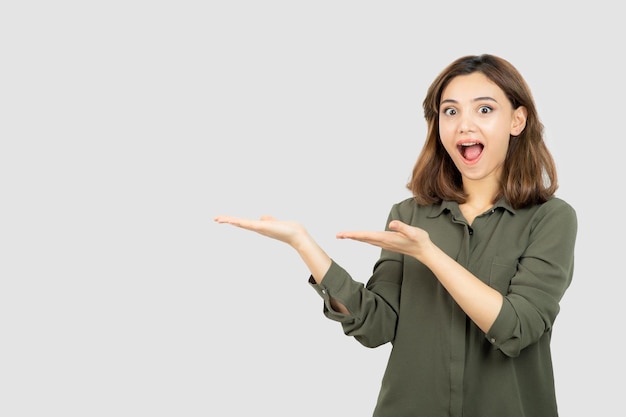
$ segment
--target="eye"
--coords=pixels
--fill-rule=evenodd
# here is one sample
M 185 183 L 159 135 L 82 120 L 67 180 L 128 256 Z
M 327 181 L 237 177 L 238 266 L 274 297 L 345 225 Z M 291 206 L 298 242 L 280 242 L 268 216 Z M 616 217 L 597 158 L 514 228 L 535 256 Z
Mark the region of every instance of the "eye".
M 456 109 L 452 108 L 445 108 L 443 111 L 443 112 L 445 115 L 452 116 L 456 114 Z
M 483 114 L 487 114 L 491 112 L 493 110 L 492 107 L 488 106 L 484 105 L 486 106 L 482 106 L 478 108 L 479 113 Z

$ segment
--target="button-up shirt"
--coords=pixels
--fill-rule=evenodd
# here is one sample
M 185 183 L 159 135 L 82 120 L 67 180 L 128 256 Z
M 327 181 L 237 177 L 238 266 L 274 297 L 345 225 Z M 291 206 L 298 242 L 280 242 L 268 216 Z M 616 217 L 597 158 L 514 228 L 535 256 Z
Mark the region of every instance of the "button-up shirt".
M 502 294 L 505 300 L 495 321 L 487 335 L 473 323 L 428 268 L 413 257 L 383 250 L 366 285 L 353 279 L 335 260 L 319 285 L 309 278 L 311 284 L 323 299 L 325 316 L 341 323 L 344 333 L 355 338 L 365 346 L 373 348 L 391 342 L 392 347 L 373 417 L 554 417 L 558 415 L 550 346 L 552 327 L 559 310 L 559 303 L 572 279 L 577 222 L 576 213 L 565 201 L 555 197 L 545 203 L 515 210 L 503 200 L 468 224 L 456 202 L 445 201 L 432 206 L 419 206 L 412 197 L 393 205 L 387 221 L 396 220 L 424 229 L 434 243 L 478 278 Z M 348 308 L 348 315 L 333 310 L 329 298 L 335 299 Z

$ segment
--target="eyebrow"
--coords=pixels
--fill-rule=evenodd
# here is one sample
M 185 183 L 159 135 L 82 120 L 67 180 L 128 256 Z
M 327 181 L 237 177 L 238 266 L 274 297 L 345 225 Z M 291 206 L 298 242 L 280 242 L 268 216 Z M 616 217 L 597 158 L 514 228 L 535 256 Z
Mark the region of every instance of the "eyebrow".
M 472 99 L 472 102 L 483 101 L 492 101 L 496 103 L 498 101 L 493 98 L 488 96 L 483 96 L 485 97 L 479 97 Z M 440 104 L 441 105 L 449 103 L 458 103 L 458 101 L 453 99 L 448 99 L 441 101 Z

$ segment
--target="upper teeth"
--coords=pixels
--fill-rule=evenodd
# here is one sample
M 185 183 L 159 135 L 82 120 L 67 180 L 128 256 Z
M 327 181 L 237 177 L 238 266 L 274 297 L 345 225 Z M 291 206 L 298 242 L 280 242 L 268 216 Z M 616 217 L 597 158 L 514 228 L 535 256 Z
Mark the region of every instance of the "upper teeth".
M 461 146 L 473 146 L 478 144 L 478 142 L 464 142 L 466 143 L 462 143 Z

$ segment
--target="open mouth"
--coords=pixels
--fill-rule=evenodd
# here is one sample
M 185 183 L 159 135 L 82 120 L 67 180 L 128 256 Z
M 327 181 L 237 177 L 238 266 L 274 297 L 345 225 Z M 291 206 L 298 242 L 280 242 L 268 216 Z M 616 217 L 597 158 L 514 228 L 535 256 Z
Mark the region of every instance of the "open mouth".
M 481 154 L 484 148 L 483 144 L 477 141 L 467 141 L 457 145 L 457 148 L 462 157 L 466 160 L 471 162 L 477 160 Z

